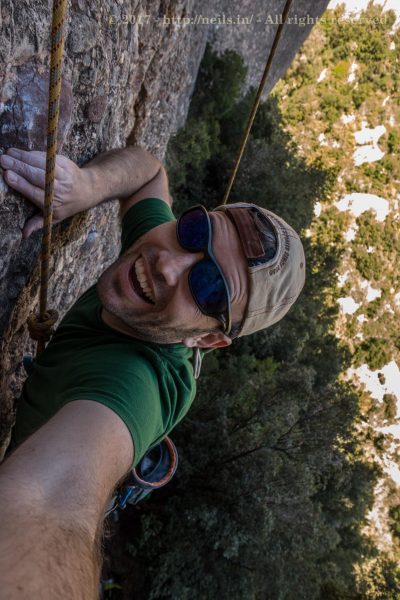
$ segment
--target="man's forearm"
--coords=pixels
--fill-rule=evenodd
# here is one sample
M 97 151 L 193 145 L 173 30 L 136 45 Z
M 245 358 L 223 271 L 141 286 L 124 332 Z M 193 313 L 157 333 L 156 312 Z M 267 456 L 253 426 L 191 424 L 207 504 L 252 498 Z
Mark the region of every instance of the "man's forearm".
M 52 500 L 44 496 L 41 484 L 37 483 L 36 478 L 21 481 L 19 474 L 8 468 L 9 463 L 17 462 L 11 456 L 0 469 L 0 565 L 1 597 L 10 600 L 24 600 L 28 598 L 46 600 L 73 598 L 85 600 L 95 600 L 98 596 L 98 585 L 101 567 L 101 528 L 95 530 L 90 519 L 78 518 L 73 518 L 68 509 L 63 507 L 64 493 L 59 494 L 61 504 L 58 509 L 52 505 Z M 80 499 L 76 503 L 79 508 Z
M 58 519 L 38 507 L 37 514 L 29 504 L 6 507 L 2 507 L 2 540 L 0 540 L 0 566 L 2 598 L 9 600 L 22 600 L 39 598 L 43 600 L 59 599 L 94 600 L 98 598 L 98 590 L 101 571 L 101 530 L 97 539 L 91 539 L 86 529 L 79 524 L 65 522 L 61 514 Z
M 135 146 L 130 146 L 123 149 L 113 149 L 97 156 L 83 167 L 83 172 L 89 176 L 92 189 L 92 207 L 106 200 L 118 198 L 122 199 L 127 198 L 139 190 L 156 176 L 162 166 L 161 162 L 154 156 L 141 147 Z
M 72 160 L 59 154 L 56 158 L 56 174 L 54 185 L 53 220 L 57 222 L 93 207 L 106 200 L 119 199 L 123 201 L 137 192 L 156 177 L 163 169 L 161 162 L 144 149 L 136 146 L 130 146 L 123 149 L 115 149 L 101 154 L 80 169 Z M 3 177 L 8 185 L 23 195 L 42 210 L 44 206 L 45 188 L 46 154 L 38 151 L 26 151 L 11 147 L 6 154 L 0 155 L 0 166 L 3 170 Z M 31 233 L 43 226 L 43 218 L 41 214 L 35 214 L 26 223 L 22 233 L 24 237 L 29 237 Z
M 72 599 L 93 600 L 98 597 L 98 587 L 101 565 L 101 545 L 102 525 L 106 507 L 114 489 L 125 476 L 134 458 L 132 439 L 126 426 L 117 414 L 107 407 L 94 401 L 76 400 L 65 405 L 49 420 L 15 449 L 0 467 L 0 598 L 10 600 L 35 600 Z

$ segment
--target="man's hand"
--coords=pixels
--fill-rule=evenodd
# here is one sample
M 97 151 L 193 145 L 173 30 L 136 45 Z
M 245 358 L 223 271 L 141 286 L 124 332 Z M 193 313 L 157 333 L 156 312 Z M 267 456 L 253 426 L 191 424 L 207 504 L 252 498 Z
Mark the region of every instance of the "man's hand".
M 168 190 L 168 178 L 161 162 L 154 156 L 141 147 L 129 146 L 122 149 L 113 149 L 99 155 L 81 168 L 68 158 L 57 154 L 54 190 L 53 219 L 56 222 L 93 207 L 104 201 L 119 198 L 122 215 L 134 204 L 144 198 L 156 195 L 170 205 L 171 201 Z M 22 194 L 42 210 L 44 205 L 46 153 L 38 151 L 25 151 L 12 148 L 0 157 L 0 165 L 5 171 L 4 179 L 8 185 Z M 43 226 L 43 218 L 39 213 L 27 221 L 22 232 L 24 238 L 29 237 L 31 233 Z
M 91 170 L 79 168 L 73 161 L 61 155 L 57 155 L 54 188 L 53 217 L 55 223 L 87 209 L 92 205 L 92 193 L 93 187 L 91 179 Z M 0 157 L 0 166 L 5 170 L 4 179 L 8 185 L 19 192 L 41 209 L 44 207 L 45 187 L 46 153 L 38 151 L 26 151 L 12 148 Z M 27 221 L 22 231 L 24 239 L 28 237 L 36 230 L 43 226 L 43 218 L 41 214 L 37 214 Z

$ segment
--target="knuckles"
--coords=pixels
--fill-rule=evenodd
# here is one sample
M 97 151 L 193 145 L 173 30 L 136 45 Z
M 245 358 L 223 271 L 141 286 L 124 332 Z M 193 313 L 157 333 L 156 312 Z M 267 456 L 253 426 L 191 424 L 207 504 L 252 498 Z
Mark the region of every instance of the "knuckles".
M 31 181 L 33 177 L 33 175 L 32 168 L 27 164 L 21 161 L 17 160 L 14 159 L 11 167 L 9 168 L 11 169 L 20 176 L 29 181 Z
M 29 165 L 24 164 L 21 175 L 30 182 L 32 183 L 36 183 L 35 173 L 33 171 L 32 167 L 28 166 Z

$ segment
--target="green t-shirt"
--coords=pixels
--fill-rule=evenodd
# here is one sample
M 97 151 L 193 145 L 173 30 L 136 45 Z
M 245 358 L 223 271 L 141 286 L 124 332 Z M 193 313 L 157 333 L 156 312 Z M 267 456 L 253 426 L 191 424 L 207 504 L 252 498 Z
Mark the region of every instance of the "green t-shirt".
M 94 400 L 103 404 L 115 411 L 127 425 L 133 439 L 135 450 L 134 466 L 151 446 L 163 439 L 186 414 L 194 398 L 196 389 L 191 359 L 193 351 L 182 344 L 159 344 L 141 341 L 116 331 L 103 322 L 100 315 L 101 305 L 94 285 L 83 294 L 64 317 L 43 354 L 34 364 L 34 370 L 25 383 L 23 395 L 18 405 L 16 422 L 13 432 L 13 441 L 19 443 L 52 416 L 61 407 L 72 400 Z M 158 199 L 151 198 L 142 201 L 130 208 L 122 222 L 122 253 L 141 236 L 154 227 L 175 219 L 169 205 Z

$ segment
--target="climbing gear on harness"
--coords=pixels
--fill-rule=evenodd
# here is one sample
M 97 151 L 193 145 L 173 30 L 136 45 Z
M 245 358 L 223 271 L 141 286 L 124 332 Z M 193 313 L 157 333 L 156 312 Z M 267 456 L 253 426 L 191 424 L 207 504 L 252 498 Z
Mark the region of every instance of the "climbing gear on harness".
M 175 446 L 169 437 L 165 437 L 159 444 L 150 448 L 142 458 L 136 467 L 132 469 L 129 475 L 110 502 L 104 515 L 107 516 L 117 509 L 124 509 L 127 503 L 134 505 L 141 501 L 153 491 L 165 486 L 172 478 L 175 473 L 178 463 L 178 454 Z
M 193 297 L 197 305 L 203 314 L 218 319 L 224 327 L 224 332 L 227 336 L 231 329 L 231 305 L 229 287 L 222 271 L 212 251 L 212 228 L 210 218 L 206 209 L 199 205 L 191 208 L 184 212 L 177 221 L 176 227 L 178 243 L 189 252 L 202 252 L 207 256 L 196 263 L 191 269 L 188 276 L 189 286 Z

